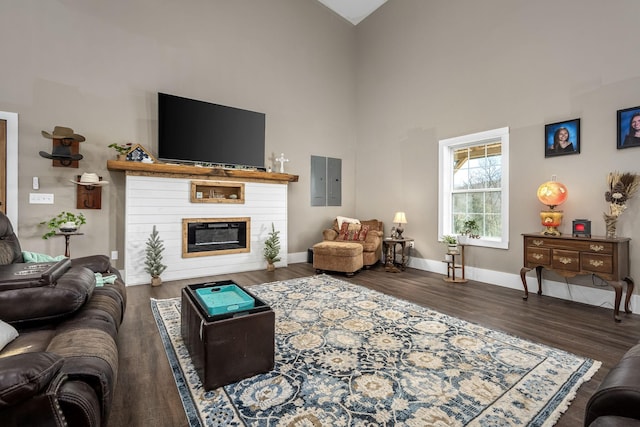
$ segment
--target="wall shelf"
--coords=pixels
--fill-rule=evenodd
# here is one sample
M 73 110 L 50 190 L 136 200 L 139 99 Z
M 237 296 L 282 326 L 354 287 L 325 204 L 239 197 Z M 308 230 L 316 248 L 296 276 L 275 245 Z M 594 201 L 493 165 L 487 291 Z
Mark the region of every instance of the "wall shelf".
M 216 181 L 195 180 L 191 181 L 190 200 L 193 203 L 228 203 L 245 204 L 244 189 L 244 184 L 240 183 Z
M 127 175 L 150 176 L 180 178 L 211 178 L 219 180 L 228 180 L 275 183 L 286 184 L 290 182 L 298 182 L 298 175 L 294 175 L 283 173 L 266 172 L 255 170 L 229 169 L 219 168 L 201 167 L 189 165 L 183 165 L 164 163 L 147 163 L 130 161 L 108 160 L 107 165 L 108 170 L 117 171 L 126 171 Z

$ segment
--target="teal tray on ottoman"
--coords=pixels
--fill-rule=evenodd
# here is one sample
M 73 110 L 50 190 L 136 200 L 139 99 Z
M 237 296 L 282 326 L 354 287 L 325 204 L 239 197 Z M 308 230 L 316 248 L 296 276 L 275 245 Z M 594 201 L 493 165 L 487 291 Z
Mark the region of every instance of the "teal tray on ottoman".
M 274 354 L 275 314 L 269 306 L 243 288 L 229 281 L 191 285 L 183 288 L 181 294 L 181 334 L 192 359 L 193 364 L 203 384 L 204 390 L 211 390 L 262 373 L 268 372 L 274 368 Z M 254 306 L 244 310 L 211 315 L 201 302 L 197 295 L 198 289 L 228 286 L 236 286 L 254 300 Z
M 195 289 L 195 294 L 202 307 L 206 310 L 207 314 L 211 316 L 236 312 L 254 308 L 255 303 L 255 299 L 248 294 L 238 286 L 230 283 L 230 284 L 210 286 L 203 286 Z

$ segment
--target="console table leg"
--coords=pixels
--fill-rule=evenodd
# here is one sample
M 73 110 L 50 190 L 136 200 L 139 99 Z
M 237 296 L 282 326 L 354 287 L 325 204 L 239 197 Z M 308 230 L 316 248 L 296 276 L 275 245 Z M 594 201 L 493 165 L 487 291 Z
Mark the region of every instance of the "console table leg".
M 625 301 L 625 312 L 629 314 L 633 313 L 629 306 L 632 294 L 633 294 L 634 288 L 635 287 L 633 279 L 629 277 L 625 277 L 623 280 L 627 283 L 627 287 Z
M 520 273 L 521 278 L 525 294 L 524 293 L 523 299 L 526 300 L 528 299 L 528 289 L 525 276 L 527 272 L 532 270 L 526 267 L 522 267 L 524 268 L 521 268 Z
M 619 315 L 619 308 L 621 300 L 622 292 L 622 281 L 609 281 L 608 283 L 613 287 L 615 292 L 614 309 L 614 320 L 617 322 L 621 322 L 621 319 Z
M 542 271 L 543 267 L 541 266 L 537 266 L 536 269 L 536 274 L 538 285 L 538 289 L 537 293 L 538 295 L 542 295 L 542 289 L 541 285 L 542 281 Z

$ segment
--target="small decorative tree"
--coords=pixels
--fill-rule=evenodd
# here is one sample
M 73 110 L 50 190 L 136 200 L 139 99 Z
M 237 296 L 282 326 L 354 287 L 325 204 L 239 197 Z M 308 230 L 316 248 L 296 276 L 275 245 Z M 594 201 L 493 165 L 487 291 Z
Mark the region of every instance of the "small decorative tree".
M 162 253 L 164 250 L 163 242 L 159 238 L 159 234 L 154 224 L 152 232 L 146 243 L 146 250 L 145 271 L 151 275 L 151 286 L 159 286 L 162 282 L 160 276 L 165 270 L 168 267 L 162 263 Z
M 272 222 L 272 230 L 269 234 L 269 237 L 265 241 L 265 245 L 263 250 L 263 254 L 268 264 L 267 271 L 274 271 L 275 267 L 274 263 L 280 261 L 279 254 L 280 250 L 279 231 L 275 230 L 274 224 Z

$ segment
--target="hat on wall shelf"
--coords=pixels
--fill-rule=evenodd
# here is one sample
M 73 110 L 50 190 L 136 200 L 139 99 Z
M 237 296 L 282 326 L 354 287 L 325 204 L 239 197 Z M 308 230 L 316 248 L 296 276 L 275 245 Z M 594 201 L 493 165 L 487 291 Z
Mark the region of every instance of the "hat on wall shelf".
M 46 131 L 41 131 L 42 135 L 43 136 L 50 139 L 71 139 L 76 141 L 81 142 L 85 141 L 85 137 L 81 135 L 74 133 L 73 129 L 66 127 L 59 126 L 55 126 L 54 131 L 50 133 Z
M 70 146 L 59 145 L 53 147 L 51 155 L 44 151 L 40 151 L 39 155 L 45 158 L 56 160 L 65 160 L 69 161 L 74 160 L 80 160 L 84 157 L 80 154 L 72 154 Z
M 80 177 L 80 179 L 76 181 L 77 180 L 71 180 L 69 181 L 78 185 L 91 186 L 101 186 L 109 184 L 109 181 L 104 181 L 95 173 L 83 173 Z
M 69 181 L 78 185 L 82 185 L 90 187 L 97 186 L 101 186 L 109 184 L 109 181 L 104 181 L 95 173 L 83 173 L 80 177 L 79 181 L 73 180 Z

